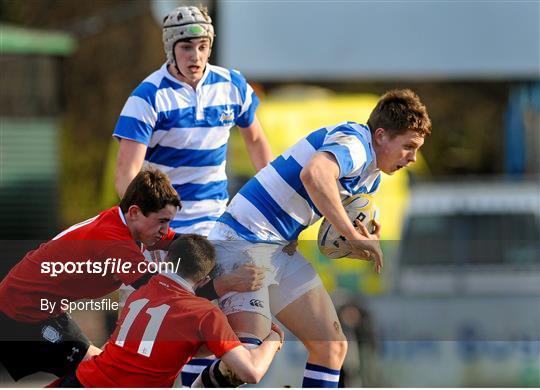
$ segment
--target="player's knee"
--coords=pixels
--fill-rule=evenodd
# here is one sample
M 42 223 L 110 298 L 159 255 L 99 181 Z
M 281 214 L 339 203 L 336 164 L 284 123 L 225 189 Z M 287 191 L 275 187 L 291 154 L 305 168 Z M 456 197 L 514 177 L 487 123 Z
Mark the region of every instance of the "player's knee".
M 343 339 L 344 340 L 334 340 L 329 343 L 328 347 L 328 358 L 329 366 L 334 367 L 341 367 L 344 361 L 347 351 L 348 345 L 347 341 Z
M 345 336 L 341 330 L 341 328 L 338 323 L 333 329 L 334 331 L 329 334 L 325 341 L 306 341 L 305 345 L 309 353 L 311 358 L 320 363 L 330 367 L 341 367 L 345 358 L 347 352 L 348 344 Z
M 332 342 L 330 347 L 331 351 L 331 358 L 336 366 L 341 366 L 342 365 L 346 355 L 348 347 L 348 344 L 346 340 L 337 340 Z
M 305 345 L 311 357 L 322 364 L 333 367 L 341 365 L 347 352 L 347 342 L 344 340 L 332 340 L 330 341 L 315 341 L 305 342 Z

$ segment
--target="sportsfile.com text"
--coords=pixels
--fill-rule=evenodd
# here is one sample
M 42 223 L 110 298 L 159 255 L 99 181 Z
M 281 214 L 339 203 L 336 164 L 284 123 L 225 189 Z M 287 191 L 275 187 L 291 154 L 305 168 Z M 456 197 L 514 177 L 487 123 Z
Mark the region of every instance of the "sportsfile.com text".
M 125 261 L 120 258 L 108 258 L 104 261 L 94 261 L 90 260 L 82 261 L 68 261 L 64 262 L 58 261 L 45 261 L 41 263 L 41 274 L 48 274 L 52 277 L 56 277 L 60 274 L 64 273 L 73 274 L 81 274 L 85 273 L 98 274 L 104 276 L 108 274 L 124 274 L 137 272 L 142 273 L 146 272 L 155 273 L 172 272 L 176 273 L 180 263 L 180 259 L 176 263 L 163 261 L 164 262 L 140 262 L 136 264 L 136 271 L 131 261 Z

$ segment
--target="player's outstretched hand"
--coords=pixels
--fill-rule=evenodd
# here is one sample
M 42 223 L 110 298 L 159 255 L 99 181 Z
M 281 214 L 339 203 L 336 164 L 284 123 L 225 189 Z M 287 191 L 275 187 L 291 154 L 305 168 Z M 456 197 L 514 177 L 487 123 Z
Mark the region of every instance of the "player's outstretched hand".
M 383 256 L 379 241 L 381 228 L 380 223 L 373 221 L 375 228 L 374 233 L 369 233 L 365 225 L 358 220 L 356 220 L 354 225 L 357 232 L 359 233 L 354 241 L 347 241 L 351 248 L 352 254 L 348 257 L 372 261 L 375 263 L 375 270 L 378 274 L 381 273 L 383 265 Z

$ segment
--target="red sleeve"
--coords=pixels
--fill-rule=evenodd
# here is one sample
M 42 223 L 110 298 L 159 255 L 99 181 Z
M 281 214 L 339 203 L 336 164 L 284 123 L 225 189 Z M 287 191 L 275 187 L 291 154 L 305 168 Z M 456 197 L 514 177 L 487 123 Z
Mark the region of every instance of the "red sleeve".
M 202 340 L 207 346 L 218 358 L 227 352 L 241 345 L 242 345 L 237 336 L 230 326 L 225 315 L 217 308 L 213 307 L 210 311 L 201 318 L 199 325 L 199 331 Z
M 168 232 L 162 237 L 162 240 L 166 240 L 171 241 L 174 239 L 176 232 L 170 228 L 169 228 Z
M 136 281 L 147 273 L 146 267 L 139 268 L 138 263 L 146 263 L 145 258 L 140 248 L 132 241 L 122 241 L 120 242 L 116 242 L 109 250 L 109 257 L 117 259 L 119 264 L 114 270 L 114 274 L 116 278 L 124 283 L 124 284 L 129 285 Z
M 149 247 L 146 249 L 150 251 L 157 250 L 167 250 L 169 246 L 175 238 L 176 232 L 173 230 L 169 228 L 168 232 L 164 235 L 162 237 L 160 241 L 159 241 L 151 247 Z

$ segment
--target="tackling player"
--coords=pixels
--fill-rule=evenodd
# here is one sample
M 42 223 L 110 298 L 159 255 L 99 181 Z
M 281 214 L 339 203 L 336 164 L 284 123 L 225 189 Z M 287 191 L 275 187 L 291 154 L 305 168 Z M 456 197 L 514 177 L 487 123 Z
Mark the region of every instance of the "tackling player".
M 375 263 L 376 271 L 380 273 L 382 266 L 382 254 L 379 243 L 380 225 L 371 235 L 361 222 L 356 229 L 348 218 L 342 203 L 343 198 L 360 193 L 374 193 L 379 186 L 381 171 L 390 175 L 416 161 L 416 151 L 424 144 L 424 139 L 431 131 L 431 123 L 426 109 L 415 93 L 409 90 L 392 90 L 382 96 L 371 114 L 366 126 L 351 122 L 346 122 L 314 131 L 294 145 L 258 173 L 240 189 L 208 237 L 215 244 L 217 253 L 217 274 L 226 274 L 242 263 L 253 262 L 266 268 L 265 288 L 254 292 L 229 294 L 220 298 L 220 306 L 227 316 L 232 328 L 240 335 L 263 340 L 269 333 L 272 314 L 303 342 L 308 351 L 308 358 L 303 381 L 303 387 L 337 387 L 341 368 L 346 352 L 347 344 L 331 300 L 313 266 L 299 252 L 290 257 L 282 252 L 282 247 L 299 236 L 301 231 L 324 216 L 331 222 L 336 230 L 348 240 L 354 258 L 370 259 Z
M 183 235 L 171 244 L 167 257 L 168 261 L 180 263 L 177 273 L 168 272 L 154 276 L 148 283 L 130 295 L 114 332 L 101 354 L 81 363 L 74 374 L 69 375 L 59 381 L 58 387 L 171 387 L 183 366 L 201 347 L 205 347 L 221 359 L 203 371 L 202 382 L 215 387 L 232 387 L 244 382 L 257 383 L 266 372 L 275 354 L 282 344 L 283 334 L 277 326 L 273 326 L 269 334 L 259 347 L 251 350 L 244 348 L 228 323 L 224 314 L 208 300 L 195 296 L 194 289 L 204 281 L 215 264 L 215 250 L 207 239 L 198 235 Z
M 72 226 L 38 248 L 27 253 L 0 283 L 0 360 L 15 380 L 39 371 L 44 371 L 61 376 L 73 370 L 81 361 L 101 351 L 92 345 L 69 315 L 63 311 L 62 300 L 75 301 L 80 299 L 101 297 L 116 290 L 123 283 L 137 287 L 147 282 L 151 276 L 140 264 L 146 264 L 142 251 L 144 247 L 167 248 L 176 233 L 169 228 L 169 224 L 180 206 L 180 201 L 167 176 L 157 170 L 145 170 L 138 173 L 128 187 L 119 205 L 102 212 L 97 216 Z M 53 276 L 43 264 L 50 261 L 59 262 L 63 264 L 72 263 L 98 264 L 98 267 L 87 267 L 84 272 L 63 272 Z M 115 271 L 103 274 L 107 259 L 120 259 L 131 266 L 124 272 Z M 49 302 L 49 310 L 42 310 L 43 299 Z M 100 272 L 89 272 L 95 268 Z

